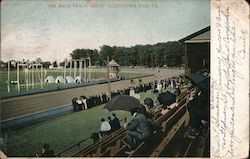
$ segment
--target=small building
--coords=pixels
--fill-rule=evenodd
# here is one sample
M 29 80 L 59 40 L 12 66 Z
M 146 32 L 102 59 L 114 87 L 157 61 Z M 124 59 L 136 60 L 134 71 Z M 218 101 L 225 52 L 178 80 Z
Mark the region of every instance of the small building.
M 112 59 L 109 63 L 109 77 L 112 78 L 116 78 L 118 74 L 120 65 L 115 61 Z
M 210 72 L 210 26 L 209 26 L 186 37 L 178 41 L 185 45 L 185 73 L 194 73 L 204 69 Z

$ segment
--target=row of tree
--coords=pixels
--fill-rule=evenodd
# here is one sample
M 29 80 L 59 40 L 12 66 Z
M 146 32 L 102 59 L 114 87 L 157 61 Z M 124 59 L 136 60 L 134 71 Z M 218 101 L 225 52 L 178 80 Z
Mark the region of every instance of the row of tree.
M 86 58 L 90 57 L 92 65 L 101 66 L 105 66 L 108 55 L 110 60 L 113 59 L 122 66 L 138 66 L 155 67 L 160 66 L 158 67 L 166 66 L 170 67 L 181 66 L 183 63 L 184 53 L 184 49 L 183 44 L 176 41 L 171 42 L 159 43 L 152 45 L 137 45 L 130 47 L 123 47 L 103 45 L 100 49 L 100 51 L 96 50 L 86 49 L 77 49 L 73 50 L 70 54 L 73 60 L 74 59 Z M 60 66 L 64 66 L 64 61 L 60 63 L 56 61 L 51 62 L 49 61 L 42 61 L 39 57 L 36 61 L 43 65 L 43 68 L 47 69 L 51 65 L 54 67 Z M 7 63 L 1 62 L 1 68 L 7 68 Z M 11 66 L 11 70 L 13 68 L 16 66 Z M 77 63 L 77 67 L 79 67 L 79 63 Z M 25 60 L 22 61 L 25 62 Z M 69 63 L 68 66 L 69 68 Z
M 178 42 L 174 41 L 175 42 L 159 43 L 152 45 L 137 45 L 130 47 L 123 47 L 103 45 L 100 49 L 100 51 L 88 49 L 76 49 L 70 54 L 73 59 L 85 58 L 90 57 L 93 65 L 106 66 L 105 62 L 109 55 L 109 59 L 114 59 L 118 63 L 123 66 L 143 66 L 154 67 L 158 66 L 162 67 L 162 66 L 166 65 L 170 67 L 176 66 L 180 66 L 183 64 L 184 50 L 183 45 Z

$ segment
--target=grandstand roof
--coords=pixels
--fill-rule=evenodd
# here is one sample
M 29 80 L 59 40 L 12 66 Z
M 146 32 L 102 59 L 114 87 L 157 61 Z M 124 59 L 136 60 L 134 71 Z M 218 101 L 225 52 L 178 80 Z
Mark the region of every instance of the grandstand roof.
M 204 29 L 198 31 L 179 40 L 179 42 L 184 43 L 201 43 L 210 42 L 210 26 L 209 26 L 205 28 L 202 28 Z

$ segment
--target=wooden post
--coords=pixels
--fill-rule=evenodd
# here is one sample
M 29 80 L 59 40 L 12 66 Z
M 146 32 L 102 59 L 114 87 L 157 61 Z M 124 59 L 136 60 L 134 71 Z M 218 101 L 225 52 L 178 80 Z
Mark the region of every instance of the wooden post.
M 107 71 L 108 75 L 107 73 L 108 83 L 108 88 L 109 98 L 111 101 L 111 83 L 109 73 L 110 72 L 109 67 L 109 56 L 107 56 Z
M 32 89 L 34 89 L 34 64 L 32 64 Z
M 19 76 L 19 61 L 17 64 L 17 80 L 18 92 L 20 92 L 20 82 L 19 79 L 20 81 Z
M 86 67 L 86 61 L 88 60 L 84 59 L 83 62 L 84 60 L 84 78 L 86 82 L 87 80 Z
M 8 61 L 8 82 L 7 80 L 8 84 L 7 82 L 8 93 L 10 93 L 10 61 Z
M 43 67 L 41 63 L 40 67 L 41 65 L 41 80 L 40 78 L 41 82 L 40 80 L 41 84 L 41 89 L 43 89 Z
M 77 66 L 77 62 L 78 61 L 74 60 L 74 79 L 76 79 L 76 74 Z
M 88 81 L 91 81 L 91 59 L 92 58 L 88 57 L 89 64 L 88 73 Z
M 82 80 L 82 66 L 83 60 L 79 60 L 79 75 Z M 85 79 L 85 76 L 84 77 Z

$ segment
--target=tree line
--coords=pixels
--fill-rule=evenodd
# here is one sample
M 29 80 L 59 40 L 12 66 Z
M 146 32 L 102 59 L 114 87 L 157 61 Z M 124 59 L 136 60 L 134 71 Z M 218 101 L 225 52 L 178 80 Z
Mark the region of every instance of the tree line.
M 100 51 L 96 50 L 88 49 L 77 49 L 73 50 L 70 54 L 71 58 L 74 59 L 86 58 L 90 57 L 92 65 L 99 66 L 106 66 L 107 57 L 109 56 L 109 60 L 114 59 L 119 65 L 124 66 L 134 66 L 157 67 L 164 67 L 162 66 L 174 67 L 181 66 L 184 62 L 184 45 L 176 41 L 171 41 L 173 42 L 159 43 L 152 45 L 137 45 L 129 47 L 111 46 L 107 45 L 103 45 L 100 49 Z M 53 61 L 52 63 L 49 61 L 42 61 L 39 57 L 36 61 L 42 64 L 45 69 L 49 68 L 50 65 L 53 65 L 55 67 L 60 66 L 64 66 L 64 61 L 62 62 Z M 7 68 L 7 63 L 0 61 L 1 68 Z M 76 66 L 79 67 L 79 64 Z M 11 68 L 13 67 L 15 66 L 11 66 Z
M 125 47 L 113 46 L 103 45 L 100 49 L 100 51 L 96 50 L 86 49 L 76 49 L 70 53 L 72 59 L 86 58 L 89 57 L 91 58 L 92 65 L 105 66 L 105 62 L 108 56 L 110 60 L 113 59 L 122 66 L 138 66 L 155 67 L 160 66 L 158 67 L 166 66 L 171 67 L 180 66 L 183 64 L 184 52 L 184 45 L 176 41 L 172 42 L 160 43 L 153 45 L 137 45 L 130 47 Z

